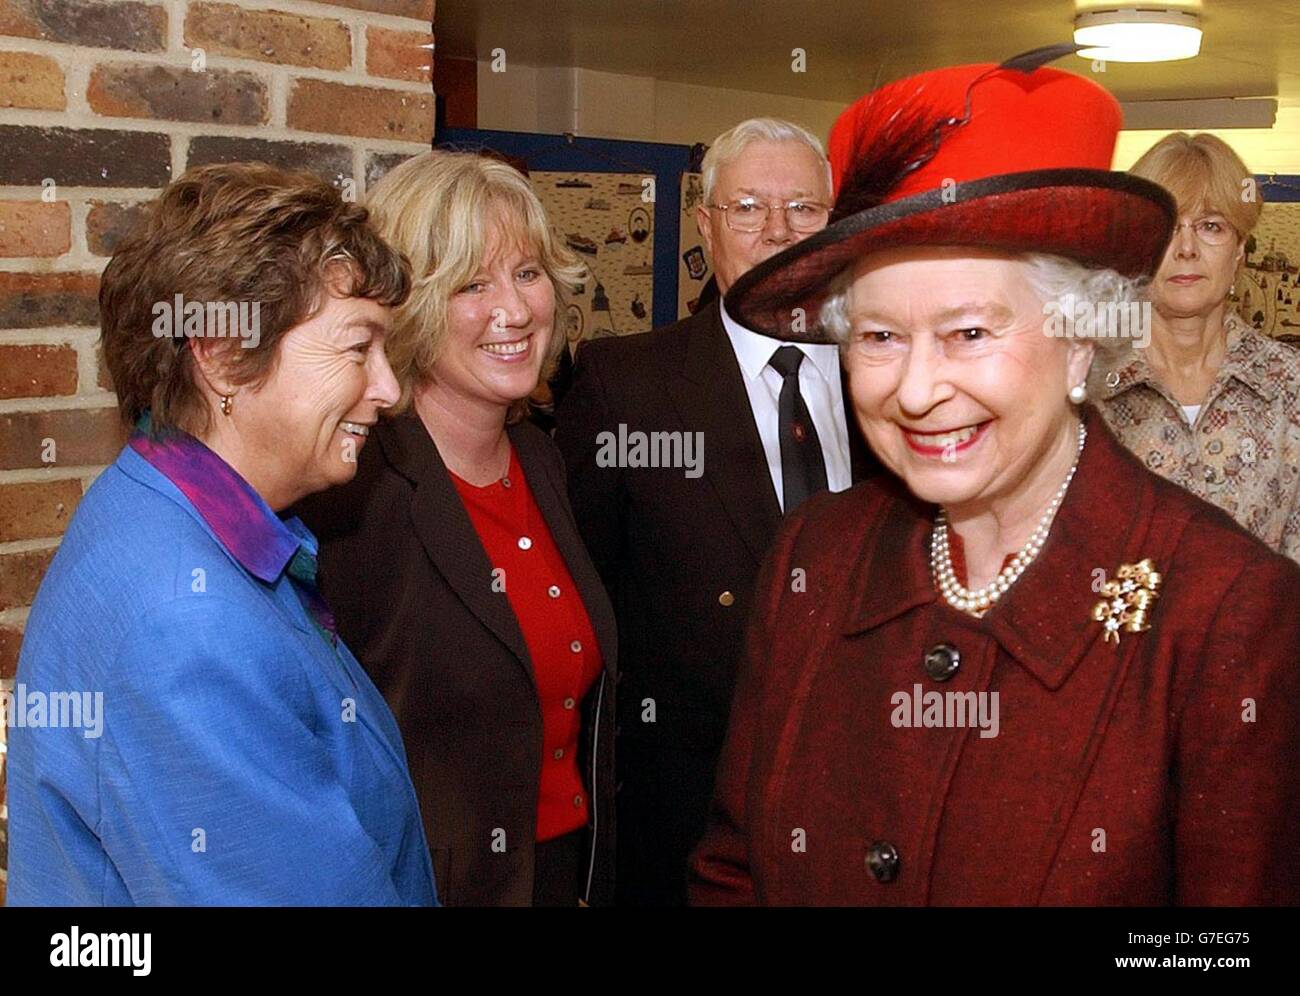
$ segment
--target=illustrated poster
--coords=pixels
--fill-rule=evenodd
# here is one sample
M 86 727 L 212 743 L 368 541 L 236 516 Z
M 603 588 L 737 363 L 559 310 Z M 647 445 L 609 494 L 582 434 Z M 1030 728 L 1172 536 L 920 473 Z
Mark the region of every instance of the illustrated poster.
M 644 174 L 626 173 L 533 171 L 529 178 L 559 238 L 577 253 L 590 270 L 590 277 L 573 296 L 569 311 L 568 339 L 571 349 L 585 339 L 644 332 L 651 328 L 653 308 L 653 261 L 654 257 L 653 202 L 647 198 Z

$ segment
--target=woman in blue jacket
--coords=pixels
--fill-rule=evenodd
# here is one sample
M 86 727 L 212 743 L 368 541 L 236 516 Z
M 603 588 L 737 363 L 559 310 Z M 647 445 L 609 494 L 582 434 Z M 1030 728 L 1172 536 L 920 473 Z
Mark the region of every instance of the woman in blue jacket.
M 365 212 L 324 181 L 257 164 L 193 168 L 165 189 L 144 224 L 122 243 L 103 274 L 100 298 L 104 354 L 125 420 L 136 427 L 119 457 L 86 492 L 30 612 L 11 703 L 9 903 L 56 905 L 266 904 L 435 905 L 431 863 L 398 729 L 383 699 L 337 634 L 315 582 L 316 540 L 297 519 L 279 514 L 304 495 L 347 481 L 380 409 L 395 402 L 398 390 L 382 349 L 391 311 L 410 291 L 407 264 L 370 228 Z

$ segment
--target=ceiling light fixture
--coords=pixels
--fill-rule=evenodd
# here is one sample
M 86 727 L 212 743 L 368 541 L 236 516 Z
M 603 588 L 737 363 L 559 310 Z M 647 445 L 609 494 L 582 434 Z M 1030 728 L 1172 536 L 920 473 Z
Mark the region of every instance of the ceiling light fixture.
M 1088 10 L 1075 17 L 1074 42 L 1085 47 L 1076 54 L 1084 58 L 1118 62 L 1159 62 L 1191 58 L 1199 53 L 1202 34 L 1199 14 L 1187 11 L 1164 9 L 1127 9 Z

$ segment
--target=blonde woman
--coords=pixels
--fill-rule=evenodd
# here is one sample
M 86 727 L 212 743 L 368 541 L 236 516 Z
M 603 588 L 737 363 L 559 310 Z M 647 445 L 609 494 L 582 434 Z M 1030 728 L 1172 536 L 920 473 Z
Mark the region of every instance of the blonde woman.
M 577 531 L 566 496 L 562 459 L 549 437 L 526 420 L 528 398 L 562 351 L 566 286 L 582 278 L 582 264 L 556 240 L 528 180 L 509 165 L 469 154 L 434 151 L 405 162 L 379 183 L 368 203 L 381 234 L 411 261 L 414 277 L 411 298 L 397 310 L 386 348 L 402 395 L 360 455 L 356 482 L 322 497 L 303 512 L 321 537 L 321 583 L 343 633 L 392 707 L 403 733 L 428 837 L 440 898 L 446 905 L 574 905 L 606 902 L 612 886 L 613 700 L 616 639 L 612 608 Z
M 1244 265 L 1246 243 L 1262 211 L 1248 168 L 1230 147 L 1213 135 L 1179 133 L 1167 135 L 1140 158 L 1130 172 L 1160 184 L 1173 194 L 1178 206 L 1178 225 L 1151 285 L 1151 348 L 1135 350 L 1094 367 L 1091 389 L 1110 428 L 1150 469 L 1228 512 L 1236 521 L 1281 554 L 1300 559 L 1300 353 L 1256 331 L 1236 313 L 1228 296 Z

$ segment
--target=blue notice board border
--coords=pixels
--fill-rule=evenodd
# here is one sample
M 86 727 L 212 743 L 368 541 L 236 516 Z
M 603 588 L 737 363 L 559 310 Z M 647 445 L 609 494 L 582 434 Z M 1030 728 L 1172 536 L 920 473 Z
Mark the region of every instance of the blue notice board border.
M 680 182 L 690 163 L 690 146 L 579 137 L 477 129 L 442 129 L 434 142 L 435 148 L 451 148 L 468 151 L 491 149 L 525 162 L 530 170 L 547 171 L 642 173 L 655 176 L 654 226 L 655 230 L 653 327 L 659 327 L 677 321 L 678 290 L 677 286 L 680 237 Z
M 1300 202 L 1300 175 L 1255 175 L 1258 186 L 1258 192 L 1264 203 L 1289 203 Z

